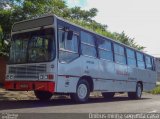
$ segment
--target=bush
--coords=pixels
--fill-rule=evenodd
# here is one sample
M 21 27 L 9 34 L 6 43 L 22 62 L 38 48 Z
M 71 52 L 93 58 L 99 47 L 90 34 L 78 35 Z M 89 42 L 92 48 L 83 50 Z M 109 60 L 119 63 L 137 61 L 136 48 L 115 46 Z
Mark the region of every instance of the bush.
M 4 38 L 5 40 L 4 36 L 1 26 L 0 27 L 0 56 L 3 56 L 8 57 L 9 53 L 9 46 L 10 48 L 9 43 L 5 43 L 5 42 Z
M 160 85 L 158 85 L 151 91 L 149 91 L 149 93 L 154 94 L 160 94 Z

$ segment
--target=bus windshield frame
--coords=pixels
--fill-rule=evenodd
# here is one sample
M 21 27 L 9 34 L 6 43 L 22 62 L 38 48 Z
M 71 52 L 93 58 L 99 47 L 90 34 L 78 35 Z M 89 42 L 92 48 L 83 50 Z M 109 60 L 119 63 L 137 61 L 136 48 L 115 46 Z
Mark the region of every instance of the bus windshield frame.
M 56 55 L 56 48 L 55 37 L 55 33 L 53 28 L 45 28 L 47 29 L 42 29 L 33 31 L 25 32 L 21 33 L 13 34 L 11 42 L 10 55 L 9 60 L 9 64 L 16 64 L 33 63 L 48 62 L 54 60 Z

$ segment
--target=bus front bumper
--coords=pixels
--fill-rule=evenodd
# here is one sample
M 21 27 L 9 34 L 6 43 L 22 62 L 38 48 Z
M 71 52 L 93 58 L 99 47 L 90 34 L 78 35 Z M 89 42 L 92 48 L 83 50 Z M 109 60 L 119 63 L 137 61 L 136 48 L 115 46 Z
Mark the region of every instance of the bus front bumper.
M 5 85 L 4 85 L 6 90 L 21 91 L 31 91 L 33 90 L 46 91 L 53 93 L 55 90 L 55 83 L 53 82 L 37 81 L 5 81 Z

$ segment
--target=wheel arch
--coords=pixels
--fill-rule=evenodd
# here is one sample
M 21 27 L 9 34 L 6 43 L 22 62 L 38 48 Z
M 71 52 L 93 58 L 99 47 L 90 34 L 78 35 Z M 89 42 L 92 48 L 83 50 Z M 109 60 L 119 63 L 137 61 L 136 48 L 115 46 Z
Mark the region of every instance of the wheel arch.
M 87 75 L 80 77 L 79 81 L 78 82 L 81 80 L 85 80 L 89 83 L 90 91 L 93 92 L 94 88 L 93 78 L 90 76 L 85 76 Z
M 137 84 L 140 83 L 142 87 L 142 92 L 143 90 L 143 82 L 142 81 L 138 81 Z

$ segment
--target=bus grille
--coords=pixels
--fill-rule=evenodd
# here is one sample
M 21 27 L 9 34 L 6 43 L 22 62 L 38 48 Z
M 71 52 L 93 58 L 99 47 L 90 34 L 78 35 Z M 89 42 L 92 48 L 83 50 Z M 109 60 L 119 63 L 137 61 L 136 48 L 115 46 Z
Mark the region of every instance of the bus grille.
M 41 64 L 39 65 L 25 65 L 11 66 L 8 67 L 8 73 L 10 74 L 14 74 L 14 78 L 17 79 L 37 79 L 39 78 L 39 74 L 41 73 L 45 73 L 46 71 L 46 66 L 45 64 Z

